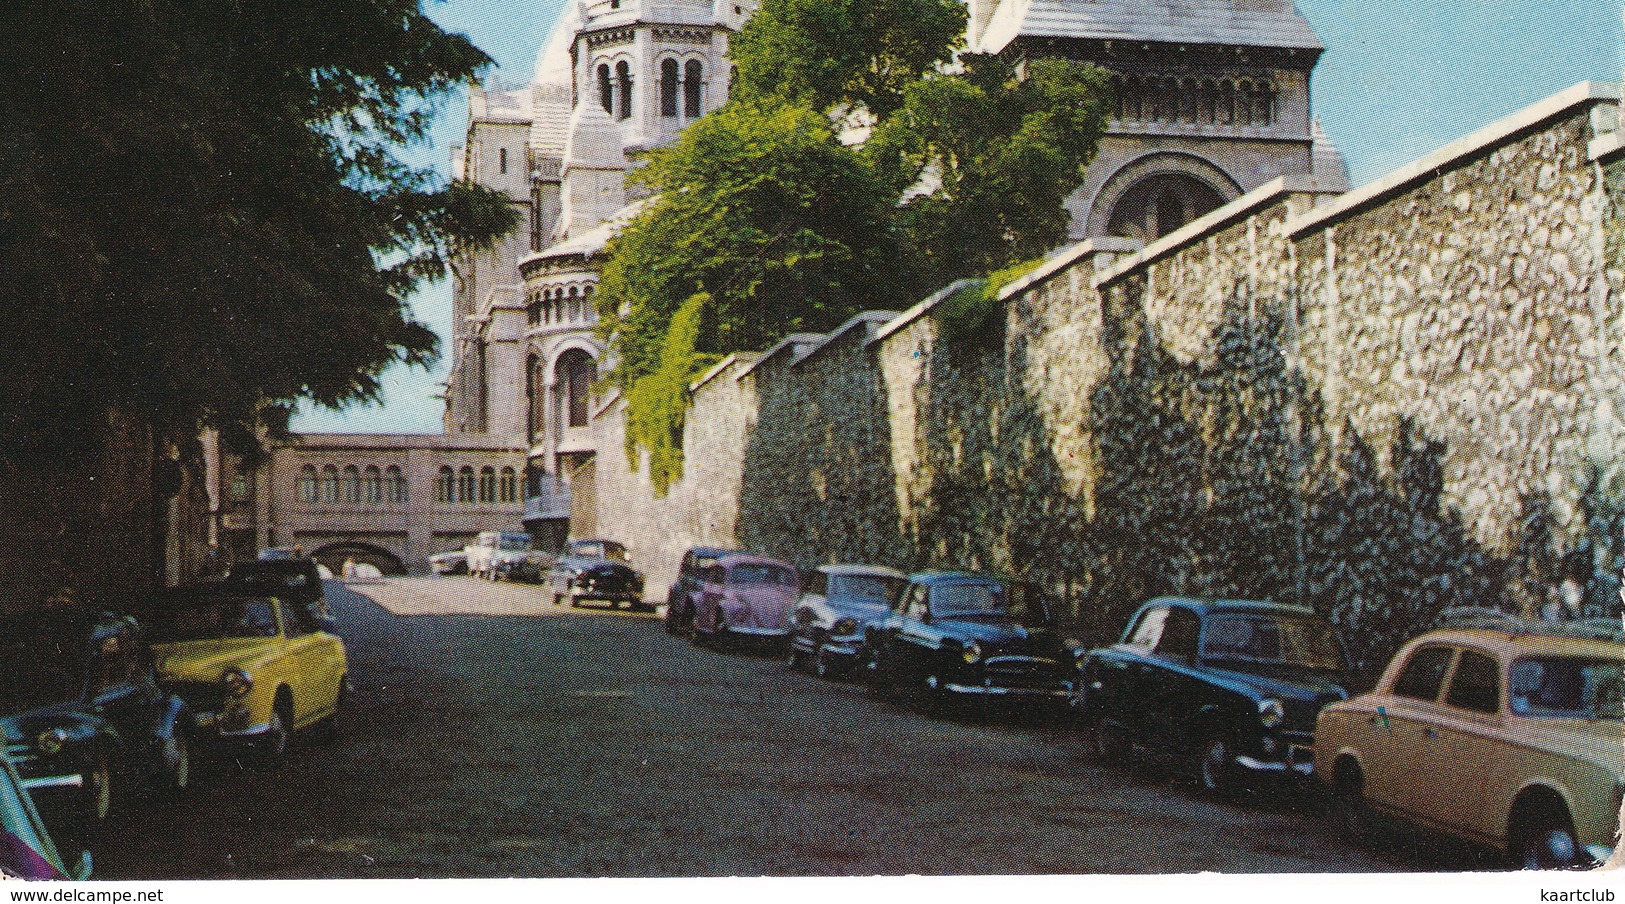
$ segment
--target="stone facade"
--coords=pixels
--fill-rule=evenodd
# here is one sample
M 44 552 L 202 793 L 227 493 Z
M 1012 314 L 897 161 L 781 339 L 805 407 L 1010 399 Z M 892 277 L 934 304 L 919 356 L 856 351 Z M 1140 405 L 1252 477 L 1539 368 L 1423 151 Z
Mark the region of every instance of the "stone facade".
M 874 314 L 823 339 L 768 353 L 744 375 L 749 394 L 710 380 L 697 385 L 684 436 L 689 471 L 662 500 L 622 460 L 595 475 L 601 511 L 638 512 L 622 536 L 656 575 L 690 542 L 744 545 L 802 563 L 857 559 L 907 567 L 969 566 L 1011 572 L 1047 583 L 1085 635 L 1104 640 L 1147 595 L 1172 591 L 1303 601 L 1344 624 L 1362 661 L 1373 663 L 1444 605 L 1539 606 L 1568 578 L 1588 586 L 1587 604 L 1606 609 L 1620 562 L 1625 425 L 1619 422 L 1622 350 L 1619 189 L 1625 178 L 1616 128 L 1619 86 L 1585 84 L 1518 113 L 1353 193 L 1305 176 L 1276 179 L 1149 245 L 1103 238 L 1073 246 L 1001 291 L 1005 335 L 971 343 L 951 338 L 939 309 L 946 291 L 893 319 Z M 625 435 L 613 405 L 595 420 L 601 448 Z

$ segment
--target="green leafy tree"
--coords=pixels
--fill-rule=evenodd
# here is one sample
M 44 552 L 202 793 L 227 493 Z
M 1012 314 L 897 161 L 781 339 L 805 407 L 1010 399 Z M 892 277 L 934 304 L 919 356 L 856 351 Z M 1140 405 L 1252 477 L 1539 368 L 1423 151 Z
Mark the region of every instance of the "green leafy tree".
M 734 96 L 789 98 L 824 113 L 837 106 L 857 106 L 883 118 L 902 106 L 905 90 L 925 73 L 948 61 L 960 41 L 967 15 L 959 0 L 769 0 L 753 15 L 730 45 L 730 55 L 740 68 Z
M 658 369 L 678 310 L 699 292 L 704 294 L 694 351 L 713 354 L 764 347 L 792 331 L 829 329 L 863 308 L 899 297 L 891 264 L 897 254 L 890 230 L 891 194 L 855 151 L 839 143 L 828 118 L 803 105 L 736 102 L 690 126 L 674 144 L 656 151 L 635 176 L 660 194 L 613 242 L 597 296 L 603 331 L 615 339 L 620 360 L 611 378 L 624 388 Z
M 490 61 L 465 38 L 443 32 L 410 0 L 288 0 L 274 4 L 211 0 L 25 0 L 0 7 L 0 55 L 8 60 L 0 84 L 0 261 L 8 329 L 0 337 L 0 454 L 14 461 L 38 460 L 87 443 L 109 410 L 125 411 L 177 438 L 208 424 L 246 441 L 262 405 L 306 398 L 328 406 L 376 397 L 380 373 L 394 361 L 423 364 L 435 355 L 434 334 L 411 318 L 401 299 L 424 279 L 439 276 L 458 245 L 481 245 L 513 228 L 514 217 L 499 195 L 462 184 L 439 187 L 430 173 L 403 164 L 397 153 L 423 136 L 438 98 Z

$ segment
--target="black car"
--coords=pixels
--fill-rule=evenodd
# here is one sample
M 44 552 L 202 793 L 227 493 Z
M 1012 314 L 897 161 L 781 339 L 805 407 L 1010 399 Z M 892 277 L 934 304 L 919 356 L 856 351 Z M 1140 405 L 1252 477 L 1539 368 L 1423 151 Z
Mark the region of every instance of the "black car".
M 677 580 L 669 589 L 664 620 L 666 631 L 673 634 L 692 634 L 695 615 L 702 589 L 704 572 L 713 566 L 724 556 L 744 553 L 739 550 L 714 547 L 695 547 L 686 552 L 680 564 Z
M 0 723 L 9 756 L 47 809 L 67 809 L 87 823 L 105 819 L 125 784 L 171 792 L 183 791 L 190 779 L 193 720 L 181 699 L 159 688 L 151 654 L 134 619 L 55 611 L 0 617 Z
M 326 599 L 324 585 L 318 564 L 309 557 L 298 556 L 288 558 L 238 562 L 229 566 L 223 582 L 227 588 L 250 595 L 274 596 L 305 607 L 327 633 L 338 633 Z
M 1072 696 L 1072 657 L 1051 623 L 1050 613 L 1034 587 L 986 575 L 966 572 L 929 572 L 912 575 L 884 618 L 869 622 L 865 631 L 869 687 L 879 696 L 904 691 L 938 702 L 954 699 L 1042 700 L 1064 703 Z
M 625 546 L 614 541 L 591 539 L 572 541 L 547 571 L 545 581 L 553 593 L 554 605 L 562 605 L 566 600 L 573 607 L 584 601 L 604 601 L 615 609 L 623 602 L 634 610 L 644 607 L 644 576 L 628 564 Z
M 1310 775 L 1313 767 L 1313 731 L 1320 708 L 1348 697 L 1355 678 L 1345 651 L 1331 624 L 1308 608 L 1256 601 L 1161 598 L 1145 603 L 1131 619 L 1118 645 L 1090 651 L 1080 664 L 1078 704 L 1091 727 L 1097 753 L 1105 760 L 1124 760 L 1136 745 L 1186 759 L 1197 782 L 1213 793 L 1232 789 L 1245 774 Z

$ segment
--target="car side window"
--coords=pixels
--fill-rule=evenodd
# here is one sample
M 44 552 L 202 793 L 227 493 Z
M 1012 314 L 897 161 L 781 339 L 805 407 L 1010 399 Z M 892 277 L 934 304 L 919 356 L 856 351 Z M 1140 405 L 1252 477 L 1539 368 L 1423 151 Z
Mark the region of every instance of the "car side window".
M 1446 699 L 1447 705 L 1493 714 L 1499 710 L 1499 670 L 1495 659 L 1480 652 L 1464 650 L 1454 673 Z
M 1188 660 L 1195 658 L 1199 628 L 1199 620 L 1196 614 L 1186 609 L 1174 608 L 1169 611 L 1162 627 L 1161 635 L 1156 644 L 1155 651 L 1160 657 Z
M 924 619 L 928 610 L 927 604 L 928 592 L 927 586 L 922 584 L 915 584 L 910 586 L 902 607 L 902 614 L 908 617 L 918 619 Z
M 320 630 L 319 620 L 315 618 L 307 607 L 296 602 L 286 602 L 280 607 L 287 635 L 291 637 L 306 635 Z
M 1400 696 L 1431 701 L 1437 700 L 1445 674 L 1454 653 L 1454 648 L 1439 646 L 1423 647 L 1414 653 L 1396 680 L 1393 693 Z
M 1145 611 L 1130 636 L 1128 645 L 1149 652 L 1157 646 L 1170 613 L 1169 607 L 1158 607 Z
M 121 632 L 106 637 L 100 641 L 97 652 L 96 670 L 92 690 L 92 696 L 98 696 L 111 689 L 127 683 L 138 673 L 133 641 L 127 633 Z

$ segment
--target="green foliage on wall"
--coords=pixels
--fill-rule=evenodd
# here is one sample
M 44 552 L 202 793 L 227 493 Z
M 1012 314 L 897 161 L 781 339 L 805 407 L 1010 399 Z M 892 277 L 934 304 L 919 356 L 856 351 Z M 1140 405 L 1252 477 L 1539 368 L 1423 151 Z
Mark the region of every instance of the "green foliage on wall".
M 1033 270 L 1043 262 L 1041 258 L 1013 264 L 958 289 L 938 305 L 934 313 L 950 349 L 961 354 L 981 354 L 1002 349 L 1005 332 L 1006 313 L 998 295 L 1003 288 Z
M 719 360 L 719 356 L 696 352 L 696 345 L 711 297 L 699 292 L 685 302 L 671 318 L 653 371 L 636 379 L 627 391 L 626 453 L 629 459 L 636 460 L 639 448 L 649 451 L 649 474 L 656 496 L 665 496 L 672 482 L 681 477 L 683 464 L 683 429 L 692 379 Z

